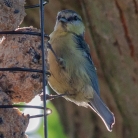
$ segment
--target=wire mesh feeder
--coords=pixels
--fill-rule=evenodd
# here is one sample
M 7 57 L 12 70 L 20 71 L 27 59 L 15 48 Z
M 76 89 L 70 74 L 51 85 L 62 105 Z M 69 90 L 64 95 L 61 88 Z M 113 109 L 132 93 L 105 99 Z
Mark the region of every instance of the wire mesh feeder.
M 0 138 L 26 138 L 25 131 L 27 126 L 29 122 L 29 119 L 39 117 L 44 117 L 44 134 L 45 138 L 47 138 L 47 115 L 51 114 L 51 109 L 46 108 L 46 101 L 56 96 L 49 96 L 46 94 L 47 76 L 50 75 L 47 71 L 46 59 L 45 55 L 47 50 L 46 46 L 49 46 L 47 41 L 49 40 L 49 36 L 44 33 L 44 6 L 49 1 L 39 0 L 39 4 L 35 5 L 28 6 L 24 6 L 25 1 L 16 2 L 19 0 L 4 0 L 0 2 L 1 10 L 7 10 L 5 16 L 8 20 L 6 24 L 4 18 L 1 17 L 0 26 L 0 34 L 1 39 L 0 44 L 0 109 Z M 24 8 L 26 9 L 39 7 L 40 15 L 40 30 L 30 27 L 21 28 L 16 29 L 23 19 L 25 15 Z M 13 104 L 13 102 L 29 102 L 33 97 L 39 93 L 40 88 L 43 88 L 43 94 L 41 97 L 43 102 L 43 106 L 21 105 Z M 36 115 L 32 116 L 22 114 L 17 108 L 32 108 L 39 109 L 43 110 L 43 114 Z M 5 126 L 4 120 L 7 116 L 7 122 L 11 123 L 9 126 Z M 17 123 L 17 126 L 12 126 L 12 125 Z M 19 129 L 20 125 L 22 130 L 21 132 Z M 31 91 L 33 91 L 32 94 L 28 95 Z M 38 43 L 35 45 L 30 44 L 34 44 L 33 42 Z M 29 80 L 32 83 L 29 86 Z M 30 100 L 26 98 L 31 97 Z M 13 124 L 9 121 L 12 120 Z M 31 46 L 29 48 L 27 44 Z M 36 88 L 36 83 L 37 84 L 37 91 Z M 24 95 L 23 91 L 26 92 Z M 18 3 L 20 5 L 15 5 Z M 19 124 L 19 119 L 21 120 Z M 16 31 L 9 31 L 14 30 Z M 21 64 L 20 59 L 22 62 Z M 37 45 L 37 48 L 35 47 Z M 12 127 L 12 131 L 11 128 Z

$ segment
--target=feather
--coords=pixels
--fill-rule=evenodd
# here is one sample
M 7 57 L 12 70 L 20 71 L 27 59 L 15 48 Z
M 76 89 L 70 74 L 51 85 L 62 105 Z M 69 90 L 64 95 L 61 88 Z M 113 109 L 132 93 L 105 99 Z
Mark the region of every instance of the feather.
M 93 97 L 88 104 L 89 104 L 90 108 L 96 112 L 100 117 L 109 131 L 112 131 L 112 128 L 115 122 L 115 118 L 113 114 L 103 102 L 101 98 L 95 93 L 94 93 Z
M 96 69 L 92 60 L 90 53 L 89 47 L 85 41 L 82 35 L 75 35 L 74 33 L 74 40 L 77 44 L 77 49 L 82 51 L 83 56 L 85 57 L 87 62 L 85 64 L 85 69 L 87 73 L 90 78 L 91 82 L 91 84 L 96 93 L 100 96 L 100 92 L 98 83 L 98 79 L 96 71 Z

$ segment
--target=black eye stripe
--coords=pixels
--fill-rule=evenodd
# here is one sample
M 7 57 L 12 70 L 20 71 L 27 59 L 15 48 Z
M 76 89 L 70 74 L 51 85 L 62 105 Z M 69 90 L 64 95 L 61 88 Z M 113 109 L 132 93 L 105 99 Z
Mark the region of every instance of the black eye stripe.
M 81 19 L 76 16 L 71 16 L 73 17 L 70 17 L 67 19 L 68 21 L 79 20 L 81 21 Z
M 78 20 L 79 18 L 76 16 L 74 16 L 74 20 Z
M 70 17 L 66 20 L 71 21 L 73 20 L 73 17 Z
M 76 16 L 72 16 L 66 19 L 69 21 L 75 21 L 73 20 L 77 21 L 77 20 L 81 21 L 81 20 L 78 16 L 74 15 Z M 61 18 L 65 18 L 67 17 L 63 17 L 60 15 L 56 18 L 59 20 Z

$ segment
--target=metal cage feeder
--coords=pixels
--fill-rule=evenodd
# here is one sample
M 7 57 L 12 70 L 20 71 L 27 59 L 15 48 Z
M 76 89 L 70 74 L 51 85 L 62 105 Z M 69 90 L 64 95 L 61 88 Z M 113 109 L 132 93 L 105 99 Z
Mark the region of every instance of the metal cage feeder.
M 39 8 L 40 18 L 40 28 L 41 32 L 40 33 L 36 32 L 23 32 L 17 31 L 19 32 L 13 31 L 1 31 L 0 34 L 20 34 L 33 35 L 41 37 L 41 43 L 42 61 L 42 70 L 27 68 L 13 67 L 15 68 L 0 68 L 0 72 L 8 71 L 13 72 L 11 71 L 22 72 L 37 72 L 41 73 L 43 78 L 42 81 L 43 97 L 42 95 L 43 106 L 24 105 L 19 105 L 15 104 L 11 105 L 0 105 L 0 108 L 15 108 L 13 107 L 20 108 L 32 108 L 39 109 L 43 110 L 43 114 L 33 115 L 35 116 L 29 116 L 30 120 L 32 118 L 43 117 L 44 119 L 44 137 L 47 138 L 47 115 L 51 114 L 51 109 L 46 108 L 46 100 L 52 99 L 50 98 L 52 97 L 47 97 L 48 95 L 46 93 L 46 88 L 45 90 L 47 83 L 47 76 L 50 75 L 48 71 L 47 70 L 45 61 L 44 44 L 44 40 L 45 36 L 49 41 L 49 37 L 48 35 L 44 33 L 44 6 L 50 1 L 46 0 L 39 0 L 39 4 L 34 5 L 24 6 L 26 8 L 24 9 Z M 7 6 L 10 6 L 8 0 L 4 0 L 5 4 L 7 4 Z

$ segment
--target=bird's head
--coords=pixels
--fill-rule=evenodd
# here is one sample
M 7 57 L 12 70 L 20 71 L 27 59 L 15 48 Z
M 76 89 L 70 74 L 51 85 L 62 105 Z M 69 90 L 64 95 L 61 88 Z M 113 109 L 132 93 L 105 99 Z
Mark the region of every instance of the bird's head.
M 69 32 L 74 33 L 78 35 L 83 35 L 85 30 L 84 24 L 83 24 L 81 16 L 76 13 L 75 11 L 71 10 L 64 10 L 60 11 L 57 15 L 56 25 L 55 25 L 54 29 L 56 32 L 56 30 Z

